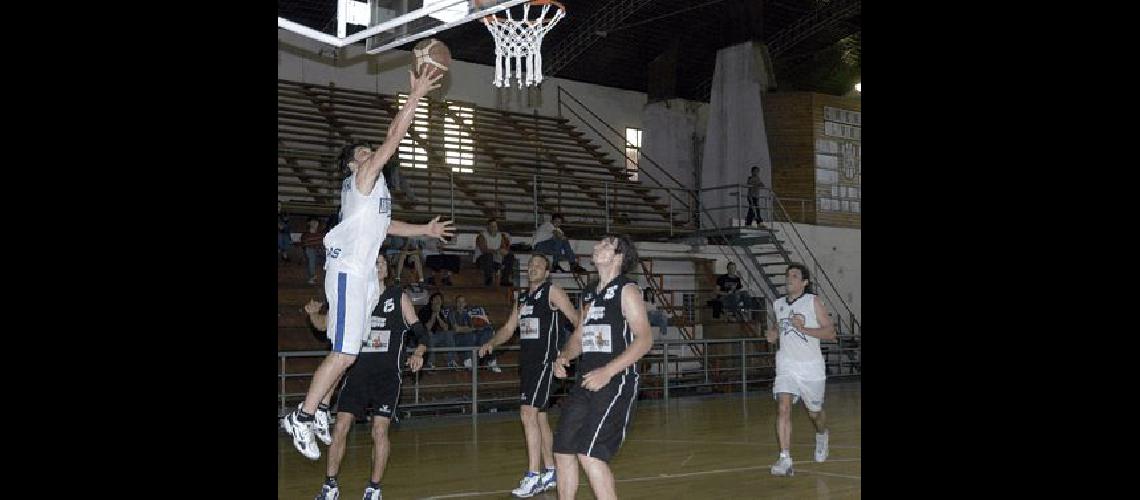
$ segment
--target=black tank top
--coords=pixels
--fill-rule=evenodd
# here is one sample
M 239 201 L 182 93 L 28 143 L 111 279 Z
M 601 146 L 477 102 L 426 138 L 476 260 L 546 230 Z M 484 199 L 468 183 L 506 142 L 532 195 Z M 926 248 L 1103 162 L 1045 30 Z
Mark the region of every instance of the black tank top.
M 373 363 L 379 362 L 387 366 L 395 367 L 398 371 L 402 366 L 403 354 L 405 347 L 405 337 L 409 330 L 409 326 L 405 321 L 402 310 L 402 300 L 403 290 L 399 287 L 387 287 L 380 297 L 379 301 L 372 312 L 370 330 L 363 341 L 358 360 Z
M 588 289 L 583 296 L 583 307 L 588 307 L 581 341 L 582 353 L 579 368 L 580 373 L 584 374 L 608 363 L 621 354 L 632 342 L 632 333 L 622 311 L 621 298 L 624 287 L 629 284 L 637 286 L 634 280 L 619 275 L 598 292 L 593 288 Z M 635 368 L 631 366 L 632 371 L 636 372 Z
M 552 362 L 558 355 L 560 346 L 559 341 L 559 330 L 561 323 L 559 311 L 552 310 L 549 304 L 550 282 L 544 282 L 534 293 L 526 293 L 518 299 L 519 317 L 520 347 L 522 362 L 528 364 Z

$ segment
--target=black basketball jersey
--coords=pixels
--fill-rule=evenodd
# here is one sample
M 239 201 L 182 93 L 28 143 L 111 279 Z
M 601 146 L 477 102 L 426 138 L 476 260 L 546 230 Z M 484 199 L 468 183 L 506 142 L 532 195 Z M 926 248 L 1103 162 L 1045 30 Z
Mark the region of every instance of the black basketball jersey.
M 558 311 L 552 309 L 549 304 L 550 282 L 545 282 L 532 293 L 528 292 L 518 299 L 518 320 L 519 324 L 521 360 L 524 364 L 543 363 L 552 362 L 558 355 L 560 346 L 559 341 L 559 330 L 561 323 L 561 316 Z
M 619 275 L 598 292 L 595 287 L 588 289 L 583 296 L 583 307 L 587 307 L 587 314 L 582 328 L 583 332 L 581 342 L 582 351 L 579 370 L 584 374 L 608 363 L 621 354 L 633 341 L 632 332 L 623 314 L 621 301 L 622 291 L 627 284 L 637 286 L 634 280 Z
M 402 366 L 403 354 L 405 347 L 405 337 L 410 325 L 406 323 L 403 315 L 401 303 L 403 291 L 400 287 L 387 287 L 381 295 L 379 300 L 372 312 L 370 320 L 370 329 L 363 340 L 363 344 L 359 355 L 358 362 L 380 363 L 398 368 Z

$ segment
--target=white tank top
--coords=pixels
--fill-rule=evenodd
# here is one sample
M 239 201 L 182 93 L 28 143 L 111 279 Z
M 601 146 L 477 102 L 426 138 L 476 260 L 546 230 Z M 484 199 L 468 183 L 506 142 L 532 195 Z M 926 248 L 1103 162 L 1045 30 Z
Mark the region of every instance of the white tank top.
M 795 362 L 823 362 L 819 339 L 799 331 L 794 326 L 792 319 L 793 315 L 802 315 L 804 319 L 804 326 L 818 329 L 820 325 L 814 308 L 815 294 L 805 293 L 789 304 L 787 296 L 777 299 L 774 304 L 775 312 L 779 333 L 779 350 L 777 354 L 777 363 L 782 359 Z
M 376 259 L 391 222 L 391 196 L 383 174 L 379 175 L 370 194 L 364 196 L 355 186 L 356 178 L 354 173 L 342 182 L 340 222 L 328 232 L 323 241 L 326 249 L 326 269 L 361 276 L 374 272 Z
M 494 262 L 501 262 L 502 257 L 498 252 L 502 244 L 502 240 L 504 233 L 500 230 L 495 236 L 491 236 L 485 229 L 481 233 L 485 241 L 487 247 L 492 253 Z M 478 252 L 473 256 L 476 261 L 479 257 Z

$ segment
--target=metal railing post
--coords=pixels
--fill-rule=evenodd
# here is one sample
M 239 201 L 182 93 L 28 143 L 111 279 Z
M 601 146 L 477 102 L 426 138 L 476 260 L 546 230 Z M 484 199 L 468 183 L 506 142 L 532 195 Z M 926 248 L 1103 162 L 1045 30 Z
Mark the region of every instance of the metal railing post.
M 536 173 L 533 177 L 532 194 L 533 192 L 533 206 L 535 226 L 535 231 L 536 233 L 540 224 L 538 206 L 538 197 L 537 193 L 538 187 L 538 177 Z M 537 242 L 532 241 L 532 245 Z
M 741 211 L 741 191 L 739 185 L 737 187 L 736 197 L 737 203 L 736 202 L 737 216 L 737 222 L 742 218 Z
M 284 414 L 286 406 L 285 402 L 286 394 L 286 357 L 281 355 L 280 359 L 281 363 L 280 362 L 281 369 L 280 374 L 281 384 L 280 401 L 281 407 L 280 411 Z
M 472 351 L 471 375 L 472 373 L 472 401 L 471 405 L 473 421 L 477 419 L 477 402 L 478 398 L 477 394 L 478 374 L 478 363 L 474 361 L 477 359 Z
M 741 339 L 740 343 L 741 347 L 741 359 L 742 363 L 741 367 L 742 379 L 742 394 L 746 394 L 746 360 L 745 341 Z
M 669 370 L 668 356 L 669 352 L 669 345 L 666 341 L 663 345 L 663 366 L 662 371 L 664 392 L 663 390 L 665 403 L 668 403 L 669 399 L 669 378 L 668 374 Z
M 609 233 L 610 231 L 610 210 L 609 197 L 608 182 L 604 182 L 604 186 L 605 210 L 605 224 L 606 232 Z
M 673 236 L 673 198 L 671 195 L 669 198 L 669 237 L 672 238 Z M 668 191 L 668 189 L 665 190 Z
M 709 381 L 708 362 L 709 364 L 708 358 L 709 346 L 707 341 L 703 343 L 704 347 L 703 351 L 704 357 L 704 380 L 707 385 Z

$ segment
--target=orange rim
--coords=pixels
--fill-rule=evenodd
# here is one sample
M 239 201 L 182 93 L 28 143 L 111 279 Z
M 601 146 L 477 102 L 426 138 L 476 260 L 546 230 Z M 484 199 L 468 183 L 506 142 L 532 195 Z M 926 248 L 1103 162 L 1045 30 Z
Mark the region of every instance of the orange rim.
M 526 3 L 528 3 L 533 6 L 552 5 L 566 13 L 566 6 L 555 0 L 532 0 Z M 482 18 L 485 23 L 497 22 L 506 20 L 506 18 L 498 18 L 496 14 L 491 14 Z M 547 22 L 547 19 L 542 19 L 537 22 Z M 531 21 L 527 21 L 531 24 L 535 23 Z

